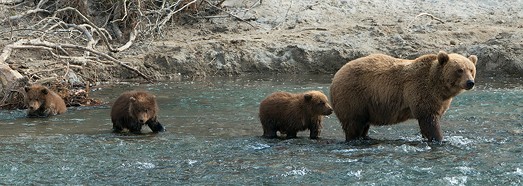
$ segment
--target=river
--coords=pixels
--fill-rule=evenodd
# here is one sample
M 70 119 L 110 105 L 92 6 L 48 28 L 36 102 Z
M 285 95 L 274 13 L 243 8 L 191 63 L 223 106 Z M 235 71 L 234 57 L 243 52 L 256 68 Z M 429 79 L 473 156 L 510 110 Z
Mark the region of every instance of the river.
M 334 114 L 324 119 L 324 127 L 319 140 L 308 140 L 308 132 L 299 132 L 297 139 L 285 140 L 261 138 L 262 128 L 257 116 L 259 102 L 271 92 L 278 91 L 303 92 L 309 90 L 320 90 L 328 95 L 331 75 L 251 75 L 231 78 L 221 77 L 195 81 L 163 82 L 152 84 L 127 83 L 112 87 L 94 88 L 90 96 L 108 102 L 103 106 L 70 108 L 65 114 L 47 118 L 25 118 L 25 110 L 0 111 L 0 185 L 60 184 L 71 185 L 250 185 L 280 184 L 290 185 L 523 185 L 523 84 L 520 79 L 508 78 L 478 78 L 474 89 L 457 96 L 441 121 L 445 139 L 442 143 L 427 143 L 421 138 L 417 122 L 412 120 L 396 125 L 370 128 L 369 134 L 374 140 L 345 143 L 341 127 Z M 127 135 L 111 133 L 110 104 L 122 91 L 140 89 L 149 91 L 156 95 L 160 107 L 159 120 L 166 127 L 166 132 L 152 135 L 145 126 L 145 135 Z

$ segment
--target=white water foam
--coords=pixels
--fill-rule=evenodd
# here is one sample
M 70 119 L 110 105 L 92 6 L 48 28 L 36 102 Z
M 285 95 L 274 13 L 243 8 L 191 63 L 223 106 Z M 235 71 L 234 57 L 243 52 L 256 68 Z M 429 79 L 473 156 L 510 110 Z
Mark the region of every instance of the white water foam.
M 467 138 L 466 138 L 462 136 L 449 136 L 447 139 L 449 143 L 455 146 L 467 146 L 475 141 L 472 140 Z
M 251 149 L 258 150 L 262 150 L 268 148 L 270 148 L 270 145 L 261 143 L 257 143 L 253 145 L 248 145 L 247 147 Z
M 464 186 L 467 182 L 468 177 L 466 176 L 457 176 L 455 177 L 445 177 L 444 180 L 449 181 L 447 182 L 451 185 L 455 185 Z
M 306 168 L 301 168 L 303 169 L 296 169 L 289 171 L 286 172 L 281 175 L 282 177 L 295 176 L 303 176 L 309 173 L 310 172 L 311 172 L 310 170 Z
M 357 170 L 359 171 L 351 171 L 347 173 L 348 176 L 352 176 L 357 178 L 360 179 L 361 179 L 362 175 L 362 170 Z
M 396 151 L 407 152 L 405 153 L 412 152 L 422 152 L 431 150 L 431 146 L 417 147 L 405 144 L 402 145 L 394 148 Z

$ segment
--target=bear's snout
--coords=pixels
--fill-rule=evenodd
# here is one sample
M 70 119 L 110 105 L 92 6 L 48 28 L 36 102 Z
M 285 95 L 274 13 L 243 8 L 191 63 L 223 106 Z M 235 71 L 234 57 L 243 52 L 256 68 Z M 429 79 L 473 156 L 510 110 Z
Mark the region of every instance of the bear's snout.
M 40 106 L 38 103 L 39 102 L 30 102 L 28 106 L 29 109 L 33 111 L 38 109 Z
M 333 109 L 330 107 L 329 107 L 325 109 L 323 115 L 329 115 L 333 113 Z
M 474 80 L 468 80 L 466 83 L 466 88 L 465 86 L 466 90 L 469 90 L 473 88 L 475 83 Z

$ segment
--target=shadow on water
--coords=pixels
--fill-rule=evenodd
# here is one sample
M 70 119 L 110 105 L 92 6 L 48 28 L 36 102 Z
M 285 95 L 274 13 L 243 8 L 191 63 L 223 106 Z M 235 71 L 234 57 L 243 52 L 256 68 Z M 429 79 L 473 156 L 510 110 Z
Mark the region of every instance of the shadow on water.
M 326 117 L 320 140 L 310 140 L 307 132 L 298 132 L 298 138 L 286 140 L 261 138 L 261 125 L 257 118 L 259 101 L 274 91 L 302 92 L 309 90 L 320 90 L 328 95 L 331 75 L 314 75 L 268 76 L 258 75 L 238 78 L 215 78 L 199 81 L 165 82 L 144 85 L 131 83 L 109 88 L 97 88 L 91 95 L 101 99 L 108 104 L 98 107 L 70 108 L 67 113 L 49 118 L 25 118 L 25 111 L 20 110 L 0 112 L 0 161 L 4 163 L 0 168 L 0 185 L 55 184 L 87 184 L 91 185 L 122 184 L 190 184 L 243 185 L 247 184 L 352 185 L 480 185 L 520 185 L 523 177 L 523 158 L 521 158 L 523 135 L 523 87 L 518 79 L 478 79 L 478 87 L 457 96 L 442 120 L 445 138 L 443 143 L 426 143 L 420 136 L 416 121 L 410 121 L 397 125 L 370 128 L 369 135 L 372 139 L 345 143 L 342 128 L 334 115 Z M 166 128 L 166 132 L 154 134 L 145 126 L 143 135 L 115 134 L 111 132 L 112 125 L 109 115 L 111 103 L 122 91 L 140 89 L 149 91 L 156 95 L 160 109 L 159 120 Z

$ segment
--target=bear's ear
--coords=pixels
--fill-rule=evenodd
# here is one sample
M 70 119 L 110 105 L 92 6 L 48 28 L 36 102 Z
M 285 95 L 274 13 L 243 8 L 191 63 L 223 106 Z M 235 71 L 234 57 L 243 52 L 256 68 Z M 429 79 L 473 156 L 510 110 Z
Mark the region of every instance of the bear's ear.
M 42 89 L 41 92 L 45 95 L 47 95 L 49 92 L 50 91 L 46 88 Z
M 26 92 L 29 92 L 31 88 L 29 86 L 25 86 L 24 88 Z
M 445 64 L 449 61 L 449 57 L 447 53 L 443 51 L 440 51 L 438 54 L 438 61 L 440 65 L 444 65 Z
M 475 65 L 476 65 L 478 59 L 476 55 L 471 55 L 471 57 L 470 55 L 468 59 Z
M 310 94 L 305 94 L 304 97 L 305 101 L 310 101 L 312 99 L 312 95 Z

